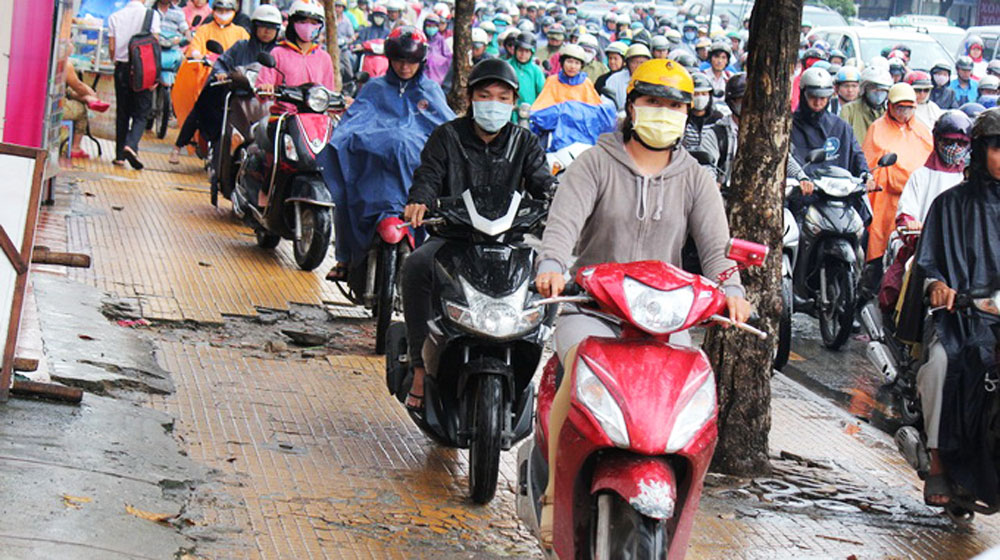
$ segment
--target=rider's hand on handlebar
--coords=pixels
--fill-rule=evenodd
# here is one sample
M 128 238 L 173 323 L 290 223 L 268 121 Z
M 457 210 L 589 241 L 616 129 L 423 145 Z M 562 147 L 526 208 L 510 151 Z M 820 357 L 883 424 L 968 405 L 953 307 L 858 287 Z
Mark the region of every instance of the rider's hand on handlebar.
M 873 176 L 869 176 L 866 185 L 867 189 L 865 190 L 869 193 L 881 191 L 881 187 L 877 185 L 875 181 Z
M 917 220 L 907 220 L 905 225 L 908 230 L 918 231 L 922 231 L 922 222 Z
M 220 82 L 227 80 L 229 76 L 226 73 L 222 72 L 218 72 L 220 73 L 216 73 L 214 77 L 215 81 Z
M 957 292 L 947 286 L 944 282 L 938 281 L 933 281 L 928 289 L 931 307 L 945 307 L 950 311 L 954 310 L 955 299 Z
M 273 95 L 275 90 L 275 85 L 266 83 L 264 84 L 259 84 L 257 87 L 257 91 L 258 95 Z
M 802 194 L 807 196 L 813 194 L 815 187 L 814 183 L 809 180 L 803 180 L 798 184 Z
M 745 323 L 750 317 L 752 310 L 750 303 L 747 300 L 740 296 L 727 296 L 726 301 L 729 317 L 738 323 Z
M 535 284 L 538 291 L 542 296 L 547 298 L 551 297 L 555 297 L 561 294 L 565 287 L 566 283 L 564 275 L 557 272 L 546 272 L 538 274 L 535 280 Z
M 404 221 L 411 223 L 413 227 L 419 227 L 423 224 L 424 217 L 428 209 L 426 205 L 418 203 L 407 204 L 404 210 Z

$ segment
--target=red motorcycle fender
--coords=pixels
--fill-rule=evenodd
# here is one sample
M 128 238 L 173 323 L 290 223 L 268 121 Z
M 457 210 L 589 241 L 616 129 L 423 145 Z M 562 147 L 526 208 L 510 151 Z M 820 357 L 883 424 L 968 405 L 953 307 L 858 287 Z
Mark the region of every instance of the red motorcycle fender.
M 398 226 L 404 223 L 399 217 L 388 217 L 381 220 L 376 227 L 378 235 L 388 244 L 393 245 L 400 243 L 404 238 L 410 237 L 410 232 L 409 228 L 399 228 Z M 412 238 L 410 241 L 411 249 L 413 245 Z
M 595 468 L 591 490 L 592 495 L 604 490 L 613 491 L 629 502 L 631 506 L 645 516 L 661 520 L 673 517 L 677 498 L 677 484 L 674 470 L 665 458 L 624 454 L 614 454 L 601 459 Z

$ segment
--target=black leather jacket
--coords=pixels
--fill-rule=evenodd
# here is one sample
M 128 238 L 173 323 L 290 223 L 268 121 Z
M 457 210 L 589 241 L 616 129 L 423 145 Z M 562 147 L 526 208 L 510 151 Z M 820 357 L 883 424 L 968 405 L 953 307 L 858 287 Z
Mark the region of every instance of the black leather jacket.
M 437 198 L 458 196 L 470 188 L 479 206 L 481 201 L 483 208 L 505 207 L 512 192 L 527 190 L 535 199 L 548 199 L 555 180 L 547 166 L 544 152 L 535 135 L 525 128 L 509 123 L 504 126 L 497 137 L 487 146 L 476 133 L 472 119 L 468 116 L 455 119 L 436 128 L 429 137 L 421 154 L 421 162 L 414 175 L 407 203 L 420 203 L 432 207 Z

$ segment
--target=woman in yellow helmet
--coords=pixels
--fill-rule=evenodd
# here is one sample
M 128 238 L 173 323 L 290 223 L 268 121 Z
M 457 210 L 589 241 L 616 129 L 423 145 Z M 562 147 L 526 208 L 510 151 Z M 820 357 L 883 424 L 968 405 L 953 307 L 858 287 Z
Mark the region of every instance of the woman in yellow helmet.
M 566 171 L 553 201 L 543 237 L 536 286 L 545 297 L 558 295 L 566 284 L 566 273 L 574 274 L 578 268 L 599 263 L 659 260 L 680 266 L 682 249 L 689 235 L 695 240 L 705 275 L 712 279 L 735 263 L 725 257 L 725 248 L 730 236 L 723 201 L 712 175 L 680 146 L 693 93 L 693 80 L 686 70 L 673 60 L 653 59 L 636 68 L 627 87 L 626 115 L 621 130 L 600 136 L 597 146 L 583 153 Z M 556 327 L 555 348 L 563 364 L 572 363 L 577 346 L 590 336 L 618 337 L 618 327 L 574 307 L 564 308 Z M 569 411 L 571 390 L 562 382 L 554 399 L 549 420 L 549 479 L 543 502 L 540 532 L 543 546 L 551 550 L 556 457 L 560 430 Z M 751 313 L 737 274 L 724 281 L 730 317 L 744 323 Z M 690 345 L 690 337 L 686 332 L 673 334 L 672 341 Z M 570 267 L 571 255 L 579 257 Z

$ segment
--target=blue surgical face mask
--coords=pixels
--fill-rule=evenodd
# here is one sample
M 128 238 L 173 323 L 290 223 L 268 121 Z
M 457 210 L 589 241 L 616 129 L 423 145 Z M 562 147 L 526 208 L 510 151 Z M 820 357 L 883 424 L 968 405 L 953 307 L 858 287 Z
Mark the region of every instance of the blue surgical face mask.
M 498 101 L 475 101 L 472 103 L 473 109 L 473 121 L 485 131 L 492 134 L 498 132 L 504 125 L 510 121 L 514 106 L 511 104 Z
M 435 36 L 439 31 L 439 27 L 430 26 L 426 28 L 425 29 L 425 33 L 429 39 Z
M 696 39 L 697 35 L 696 31 L 684 31 L 683 35 L 686 41 L 693 41 Z
M 888 92 L 884 90 L 880 90 L 876 89 L 865 93 L 865 96 L 869 104 L 874 107 L 878 107 L 882 105 L 886 100 Z

